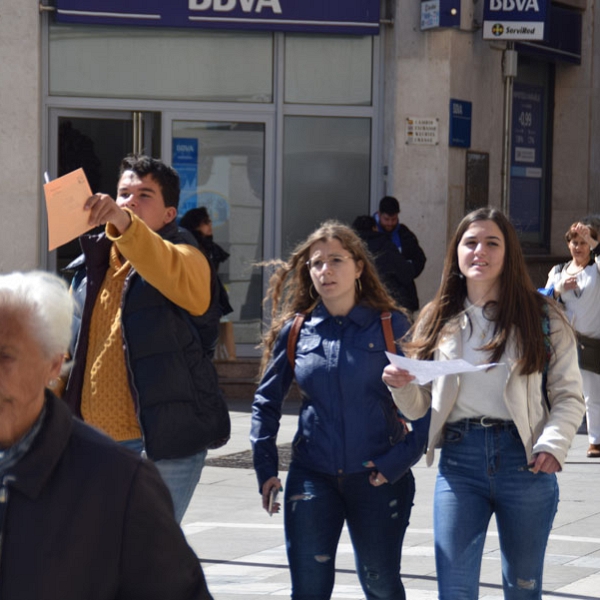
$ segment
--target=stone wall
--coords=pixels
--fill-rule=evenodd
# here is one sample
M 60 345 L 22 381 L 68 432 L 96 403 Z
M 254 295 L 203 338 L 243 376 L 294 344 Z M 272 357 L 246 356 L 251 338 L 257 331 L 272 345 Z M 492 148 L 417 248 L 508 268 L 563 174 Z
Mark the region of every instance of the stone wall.
M 1 209 L 0 228 L 0 272 L 35 268 L 39 262 L 39 202 L 42 179 L 41 167 L 40 84 L 40 17 L 37 0 L 4 0 L 0 17 L 0 108 L 0 205 Z

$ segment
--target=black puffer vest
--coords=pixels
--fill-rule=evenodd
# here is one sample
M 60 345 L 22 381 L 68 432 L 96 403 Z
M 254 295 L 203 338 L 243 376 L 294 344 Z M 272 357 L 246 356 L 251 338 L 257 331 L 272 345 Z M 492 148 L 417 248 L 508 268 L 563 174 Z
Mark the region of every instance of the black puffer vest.
M 227 407 L 220 393 L 217 374 L 211 359 L 204 350 L 201 336 L 206 324 L 206 318 L 193 316 L 169 300 L 133 270 L 126 278 L 121 302 L 123 342 L 131 394 L 134 400 L 148 456 L 153 460 L 187 457 L 211 446 L 220 445 L 230 436 L 230 422 Z M 81 417 L 80 406 L 92 310 L 109 265 L 110 240 L 103 233 L 99 235 L 88 235 L 81 238 L 84 260 L 78 259 L 75 266 L 86 269 L 86 277 L 76 275 L 73 280 L 79 283 L 73 293 L 79 298 L 85 285 L 85 304 L 74 357 L 74 365 L 63 397 L 76 415 Z M 173 221 L 157 233 L 174 244 L 185 243 L 196 245 Z

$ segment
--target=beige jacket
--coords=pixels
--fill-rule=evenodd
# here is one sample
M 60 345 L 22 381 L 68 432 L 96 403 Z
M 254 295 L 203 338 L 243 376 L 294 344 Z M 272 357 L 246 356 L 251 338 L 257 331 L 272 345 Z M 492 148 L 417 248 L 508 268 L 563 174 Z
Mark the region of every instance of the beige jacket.
M 573 438 L 581 422 L 585 409 L 574 334 L 568 325 L 550 308 L 550 338 L 553 349 L 548 368 L 547 391 L 551 408 L 549 412 L 542 395 L 542 374 L 521 375 L 518 368 L 515 343 L 509 339 L 503 361 L 508 362 L 508 374 L 504 392 L 504 400 L 519 433 L 529 462 L 534 454 L 545 452 L 552 454 L 562 466 Z M 456 402 L 460 384 L 460 375 L 438 377 L 433 383 L 424 386 L 409 384 L 402 388 L 389 388 L 396 404 L 408 419 L 414 420 L 423 417 L 432 406 L 427 455 L 427 466 L 433 463 L 435 447 L 439 447 L 444 425 Z M 462 317 L 449 326 L 434 356 L 434 360 L 448 360 L 462 358 L 461 329 L 467 326 L 466 317 Z

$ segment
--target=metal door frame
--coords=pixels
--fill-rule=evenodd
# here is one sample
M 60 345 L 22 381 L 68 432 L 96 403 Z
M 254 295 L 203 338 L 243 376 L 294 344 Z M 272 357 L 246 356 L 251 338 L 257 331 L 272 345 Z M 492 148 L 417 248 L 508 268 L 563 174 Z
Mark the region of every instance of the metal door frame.
M 281 209 L 281 202 L 276 202 L 276 192 L 278 181 L 275 168 L 276 160 L 276 154 L 275 117 L 272 111 L 258 110 L 212 110 L 199 108 L 187 110 L 164 110 L 161 115 L 161 154 L 166 163 L 172 164 L 172 130 L 174 121 L 220 122 L 253 123 L 263 124 L 265 128 L 264 149 L 264 188 L 262 223 L 263 230 L 262 241 L 262 252 L 263 260 L 269 260 L 275 257 L 277 249 L 275 232 L 278 228 Z M 236 344 L 241 355 L 246 356 L 259 355 L 255 344 Z M 263 298 L 268 286 L 268 277 L 262 277 L 262 292 Z

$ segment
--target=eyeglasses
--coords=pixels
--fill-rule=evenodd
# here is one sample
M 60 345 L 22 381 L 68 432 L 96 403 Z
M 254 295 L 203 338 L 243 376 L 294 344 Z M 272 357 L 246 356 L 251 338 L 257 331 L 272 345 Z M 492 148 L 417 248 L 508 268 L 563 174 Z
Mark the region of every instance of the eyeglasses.
M 306 264 L 310 270 L 317 271 L 321 271 L 327 263 L 331 269 L 339 269 L 343 265 L 345 261 L 349 259 L 354 259 L 350 256 L 331 255 L 326 259 L 319 258 L 308 260 Z

